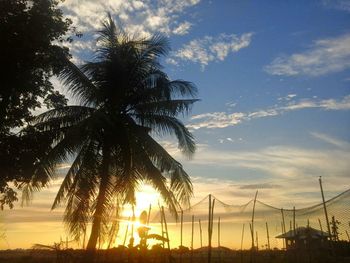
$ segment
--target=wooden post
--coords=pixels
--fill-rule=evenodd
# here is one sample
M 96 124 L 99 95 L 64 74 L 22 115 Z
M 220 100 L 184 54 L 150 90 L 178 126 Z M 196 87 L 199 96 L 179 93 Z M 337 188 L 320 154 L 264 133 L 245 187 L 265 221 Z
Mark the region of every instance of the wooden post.
M 126 241 L 128 233 L 128 230 L 130 221 L 130 217 L 129 215 L 127 223 L 126 230 L 123 243 L 123 246 L 125 246 Z
M 191 249 L 193 252 L 193 248 L 194 234 L 194 215 L 192 215 L 192 222 L 191 237 Z
M 135 216 L 134 206 L 132 206 L 132 218 L 131 233 L 131 238 L 135 237 L 134 236 L 134 230 Z
M 282 219 L 282 231 L 284 235 L 286 232 L 285 222 L 284 211 L 282 207 L 281 211 Z
M 220 247 L 221 246 L 220 241 L 220 216 L 218 219 L 218 247 Z
M 323 233 L 323 229 L 322 224 L 320 219 L 318 217 L 318 220 L 321 232 Z
M 180 245 L 182 248 L 183 244 L 183 211 L 181 208 L 181 214 L 180 221 L 181 219 L 180 224 Z
M 148 227 L 150 220 L 151 210 L 152 206 L 151 208 L 151 204 L 150 202 L 149 208 L 147 220 L 147 225 Z
M 268 224 L 266 221 L 266 226 L 267 236 L 267 240 L 268 244 L 267 242 L 268 247 L 267 247 L 269 251 L 270 249 L 270 240 L 269 233 Z
M 283 248 L 286 248 L 286 245 L 284 237 L 282 240 L 284 241 L 282 241 L 283 243 L 282 242 Z M 281 222 L 281 225 L 282 233 L 284 233 L 283 228 L 283 222 Z
M 212 196 L 213 195 L 209 194 L 209 208 L 208 225 L 208 263 L 210 263 L 211 262 L 212 242 L 211 243 L 212 239 L 213 221 L 213 215 L 215 203 L 215 198 L 212 202 Z
M 199 218 L 199 222 L 200 236 L 200 243 L 201 249 L 203 247 L 202 238 L 202 228 L 201 221 Z
M 170 251 L 170 243 L 168 231 L 166 219 L 163 205 L 162 208 L 162 212 L 164 225 L 165 229 L 165 233 L 167 241 L 168 250 Z
M 241 252 L 240 250 L 241 254 L 240 261 L 242 263 L 243 261 L 243 245 L 244 233 L 244 229 L 245 225 L 244 223 L 242 229 L 241 244 Z
M 324 194 L 322 184 L 322 180 L 320 175 L 319 180 L 320 187 L 322 199 L 324 210 L 326 220 L 327 228 L 329 236 L 330 241 L 332 241 L 332 237 L 330 227 L 328 216 Z
M 296 214 L 295 205 L 293 208 L 293 233 L 295 237 L 296 234 Z
M 212 201 L 211 194 L 209 194 L 209 204 L 208 221 L 208 263 L 211 263 L 211 240 L 210 236 L 211 222 L 211 214 L 212 208 L 211 210 Z
M 241 243 L 241 252 L 243 247 L 244 231 L 245 225 L 246 224 L 243 224 L 242 230 Z
M 258 191 L 256 191 L 256 192 L 253 205 L 252 217 L 251 224 L 251 229 L 252 245 L 252 249 L 254 249 L 254 223 L 255 209 L 256 201 L 258 193 Z
M 161 216 L 161 225 L 162 241 L 162 246 L 164 249 L 165 245 L 164 236 L 164 231 L 163 218 L 163 214 L 162 209 L 159 203 L 158 204 Z

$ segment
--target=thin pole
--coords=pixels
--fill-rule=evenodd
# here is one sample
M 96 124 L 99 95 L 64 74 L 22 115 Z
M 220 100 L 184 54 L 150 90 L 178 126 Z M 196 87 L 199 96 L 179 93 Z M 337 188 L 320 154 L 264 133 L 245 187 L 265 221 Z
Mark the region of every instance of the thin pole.
M 151 212 L 151 209 L 152 207 L 150 202 L 149 208 L 147 220 L 147 227 L 149 225 Z
M 282 219 L 282 231 L 284 235 L 286 232 L 285 222 L 284 211 L 282 207 L 281 211 Z
M 181 208 L 181 220 L 180 227 L 181 225 L 180 234 L 180 245 L 182 248 L 183 244 L 183 211 Z
M 208 220 L 208 263 L 211 263 L 211 217 L 212 207 L 211 209 L 212 203 L 212 197 L 210 193 L 209 196 L 209 203 Z
M 258 236 L 258 231 L 256 231 L 256 244 L 257 248 L 255 249 L 259 250 Z
M 194 241 L 193 243 L 194 239 L 194 215 L 192 215 L 192 224 L 191 228 L 192 226 L 191 233 L 191 259 L 190 257 L 191 263 L 193 262 L 193 255 Z
M 321 193 L 323 204 L 325 216 L 326 220 L 327 228 L 329 236 L 330 241 L 332 241 L 332 237 L 330 227 L 328 216 L 324 194 L 322 184 L 322 180 L 320 175 L 319 180 L 319 181 Z
M 201 249 L 203 247 L 202 238 L 202 228 L 201 221 L 199 218 L 199 222 L 200 236 L 200 241 Z
M 163 205 L 162 207 L 162 210 L 163 220 L 165 228 L 165 232 L 167 240 L 167 243 L 169 251 L 170 251 L 170 243 L 168 231 L 166 219 Z
M 134 236 L 134 229 L 135 217 L 135 213 L 134 206 L 132 206 L 132 218 L 131 233 L 131 238 L 135 237 Z
M 283 244 L 282 244 L 284 249 L 285 248 L 286 248 L 285 240 L 283 237 L 282 241 L 283 239 Z M 283 228 L 283 222 L 281 222 L 281 225 L 282 233 L 284 233 Z
M 221 246 L 220 241 L 220 216 L 218 219 L 218 247 L 220 247 Z
M 256 201 L 258 193 L 258 191 L 256 191 L 256 192 L 253 205 L 252 218 L 251 225 L 251 229 L 252 245 L 252 250 L 254 247 L 254 223 L 255 209 Z
M 241 252 L 243 248 L 244 231 L 245 225 L 244 223 L 242 229 L 241 243 Z
M 192 215 L 192 222 L 191 237 L 191 249 L 193 252 L 193 247 L 194 233 L 194 215 Z
M 296 214 L 295 205 L 293 208 L 293 233 L 295 237 L 296 234 Z
M 268 224 L 266 221 L 266 226 L 267 236 L 267 240 L 268 244 L 267 242 L 268 248 L 269 251 L 270 249 L 270 240 L 269 233 Z
M 323 233 L 323 229 L 322 224 L 320 219 L 318 217 L 318 220 L 321 232 Z
M 126 242 L 128 231 L 130 219 L 130 215 L 128 218 L 128 219 L 127 223 L 128 221 L 126 228 L 125 236 L 124 237 L 123 245 L 124 247 Z
M 161 215 L 161 225 L 162 241 L 162 245 L 164 249 L 165 246 L 164 235 L 164 231 L 163 218 L 163 214 L 160 204 L 158 203 L 159 208 Z

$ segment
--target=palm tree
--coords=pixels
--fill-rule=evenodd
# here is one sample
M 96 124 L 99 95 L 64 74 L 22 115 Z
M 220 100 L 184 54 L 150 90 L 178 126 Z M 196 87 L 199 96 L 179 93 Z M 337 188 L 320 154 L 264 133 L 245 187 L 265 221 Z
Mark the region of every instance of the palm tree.
M 192 192 L 192 185 L 189 177 L 181 165 L 154 138 L 164 135 L 175 135 L 178 141 L 178 148 L 189 157 L 195 152 L 195 144 L 193 136 L 178 118 L 179 114 L 188 114 L 194 102 L 197 90 L 192 83 L 181 80 L 172 81 L 162 70 L 159 59 L 170 50 L 166 38 L 156 35 L 147 39 L 138 39 L 130 37 L 117 27 L 110 16 L 103 24 L 103 29 L 99 31 L 98 46 L 94 60 L 78 67 L 67 60 L 65 68 L 60 77 L 73 95 L 79 102 L 77 106 L 66 106 L 51 110 L 36 117 L 33 124 L 37 132 L 46 138 L 50 137 L 51 149 L 37 161 L 35 171 L 31 179 L 23 189 L 34 190 L 48 184 L 55 173 L 55 166 L 62 162 L 73 160 L 54 201 L 52 209 L 65 202 L 66 206 L 64 219 L 70 233 L 78 239 L 87 228 L 88 222 L 92 221 L 91 234 L 86 248 L 94 251 L 98 239 L 104 236 L 115 200 L 120 205 L 127 203 L 135 204 L 135 194 L 141 182 L 148 182 L 158 191 L 175 216 L 181 205 L 188 205 Z

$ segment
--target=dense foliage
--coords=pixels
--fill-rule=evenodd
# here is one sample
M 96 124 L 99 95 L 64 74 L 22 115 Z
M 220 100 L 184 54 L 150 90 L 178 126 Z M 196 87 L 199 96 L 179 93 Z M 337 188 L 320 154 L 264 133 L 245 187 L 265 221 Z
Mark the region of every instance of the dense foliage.
M 68 56 L 68 50 L 60 45 L 63 41 L 72 41 L 66 36 L 71 24 L 70 20 L 64 19 L 61 11 L 58 7 L 58 2 L 50 0 L 0 0 L 0 34 L 1 38 L 0 45 L 2 65 L 0 73 L 1 82 L 0 97 L 0 190 L 0 204 L 2 209 L 6 204 L 12 207 L 13 202 L 16 198 L 16 193 L 9 187 L 8 182 L 20 182 L 31 174 L 27 172 L 35 161 L 35 155 L 27 149 L 41 150 L 40 147 L 27 147 L 36 145 L 38 139 L 33 136 L 21 136 L 30 133 L 30 128 L 21 134 L 17 133 L 19 129 L 26 125 L 32 118 L 32 112 L 42 105 L 41 100 L 47 107 L 60 107 L 66 105 L 67 100 L 54 90 L 49 78 L 63 69 L 62 58 Z

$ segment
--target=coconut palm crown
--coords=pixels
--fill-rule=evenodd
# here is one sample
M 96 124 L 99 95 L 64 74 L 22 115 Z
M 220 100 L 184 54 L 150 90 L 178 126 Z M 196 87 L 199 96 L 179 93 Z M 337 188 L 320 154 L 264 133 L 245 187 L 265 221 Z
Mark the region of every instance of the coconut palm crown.
M 164 201 L 175 215 L 181 205 L 188 205 L 192 192 L 192 186 L 189 176 L 181 166 L 154 138 L 165 135 L 175 135 L 180 150 L 189 157 L 195 152 L 195 144 L 193 136 L 177 117 L 188 113 L 193 105 L 197 91 L 192 83 L 181 80 L 172 81 L 162 70 L 159 59 L 169 51 L 169 46 L 166 38 L 156 35 L 147 39 L 137 39 L 129 36 L 117 27 L 109 15 L 99 34 L 98 47 L 94 60 L 79 67 L 67 60 L 67 65 L 60 76 L 64 84 L 79 103 L 75 106 L 67 106 L 52 110 L 38 116 L 33 124 L 38 133 L 50 139 L 50 146 L 47 152 L 40 157 L 35 165 L 36 169 L 27 187 L 34 189 L 47 185 L 55 173 L 55 167 L 60 163 L 73 160 L 54 201 L 52 208 L 64 203 L 66 206 L 64 220 L 70 233 L 78 239 L 87 228 L 87 223 L 92 222 L 91 233 L 87 248 L 95 249 L 97 240 L 104 235 L 116 200 L 119 200 L 119 205 L 126 203 L 135 204 L 135 193 L 142 182 L 146 182 L 152 185 L 161 195 Z

